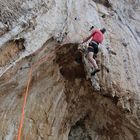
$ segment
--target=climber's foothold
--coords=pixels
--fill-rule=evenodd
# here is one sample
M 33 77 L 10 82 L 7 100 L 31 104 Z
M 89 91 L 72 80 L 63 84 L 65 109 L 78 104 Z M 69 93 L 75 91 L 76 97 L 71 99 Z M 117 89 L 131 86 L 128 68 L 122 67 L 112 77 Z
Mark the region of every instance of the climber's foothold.
M 91 76 L 94 76 L 98 71 L 99 73 L 100 69 L 98 69 L 94 70 L 91 74 Z

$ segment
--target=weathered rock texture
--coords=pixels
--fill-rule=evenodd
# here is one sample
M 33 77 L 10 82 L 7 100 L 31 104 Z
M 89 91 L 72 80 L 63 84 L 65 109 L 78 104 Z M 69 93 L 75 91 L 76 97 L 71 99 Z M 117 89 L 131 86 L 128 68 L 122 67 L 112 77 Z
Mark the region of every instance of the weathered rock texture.
M 134 0 L 73 0 L 36 0 L 32 1 L 26 0 L 11 1 L 1 0 L 0 7 L 0 85 L 0 140 L 16 140 L 20 121 L 22 105 L 29 76 L 28 73 L 31 66 L 45 56 L 52 55 L 43 63 L 36 66 L 33 70 L 27 103 L 25 110 L 25 115 L 21 139 L 40 140 L 140 140 L 140 62 L 140 46 L 140 0 Z M 80 63 L 86 58 L 78 50 L 78 42 L 81 42 L 86 36 L 90 34 L 90 29 L 92 25 L 98 28 L 104 27 L 108 30 L 105 36 L 105 41 L 98 56 L 101 71 L 95 78 L 87 79 L 88 75 L 84 63 Z M 105 47 L 111 46 L 116 55 L 112 55 Z M 94 82 L 100 86 L 97 92 Z

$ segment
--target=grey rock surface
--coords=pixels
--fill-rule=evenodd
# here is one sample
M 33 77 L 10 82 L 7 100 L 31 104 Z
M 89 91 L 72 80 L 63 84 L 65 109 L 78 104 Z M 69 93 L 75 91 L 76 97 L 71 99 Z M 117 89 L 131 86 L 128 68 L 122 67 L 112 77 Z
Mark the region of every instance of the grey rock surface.
M 43 63 L 34 67 L 29 92 L 28 98 L 25 110 L 25 115 L 21 139 L 40 140 L 120 140 L 139 140 L 140 138 L 140 64 L 140 46 L 140 0 L 134 0 L 82 0 L 18 0 L 14 1 L 1 0 L 0 5 L 0 79 L 0 140 L 16 140 L 21 116 L 21 110 L 26 89 L 29 71 L 30 67 L 42 58 L 50 55 L 50 57 Z M 78 44 L 91 33 L 90 27 L 100 28 L 105 27 L 107 30 L 104 43 L 100 46 L 100 52 L 98 55 L 98 59 L 101 70 L 92 80 L 85 77 L 90 77 L 89 72 L 89 68 L 86 56 L 80 53 L 78 49 Z M 77 55 L 79 61 L 82 57 L 83 63 L 77 63 Z

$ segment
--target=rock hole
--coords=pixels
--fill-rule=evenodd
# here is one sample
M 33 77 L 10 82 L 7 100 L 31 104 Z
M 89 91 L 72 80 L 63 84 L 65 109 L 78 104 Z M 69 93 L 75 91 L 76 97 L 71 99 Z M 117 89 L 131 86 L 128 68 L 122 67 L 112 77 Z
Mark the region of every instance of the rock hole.
M 106 18 L 106 14 L 104 14 L 100 17 L 105 18 Z
M 90 31 L 95 27 L 93 26 L 91 26 L 89 30 Z
M 69 43 L 71 44 L 66 44 L 61 47 L 56 53 L 56 63 L 58 63 L 60 68 L 60 72 L 65 79 L 69 80 L 73 80 L 77 78 L 85 78 L 86 76 L 84 69 L 84 66 L 82 62 L 82 55 L 79 51 L 78 48 L 78 44 L 73 44 Z
M 68 138 L 68 140 L 92 140 L 91 136 L 90 136 L 88 131 L 85 126 L 84 120 L 82 120 L 78 121 L 73 127 L 72 125 Z

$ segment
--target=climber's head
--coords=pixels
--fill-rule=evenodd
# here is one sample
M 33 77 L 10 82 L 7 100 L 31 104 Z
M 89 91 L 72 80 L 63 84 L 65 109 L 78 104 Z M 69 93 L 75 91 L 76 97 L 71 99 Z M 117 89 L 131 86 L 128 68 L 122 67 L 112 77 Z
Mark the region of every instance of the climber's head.
M 103 28 L 99 30 L 104 34 L 106 31 L 106 30 L 107 29 Z

